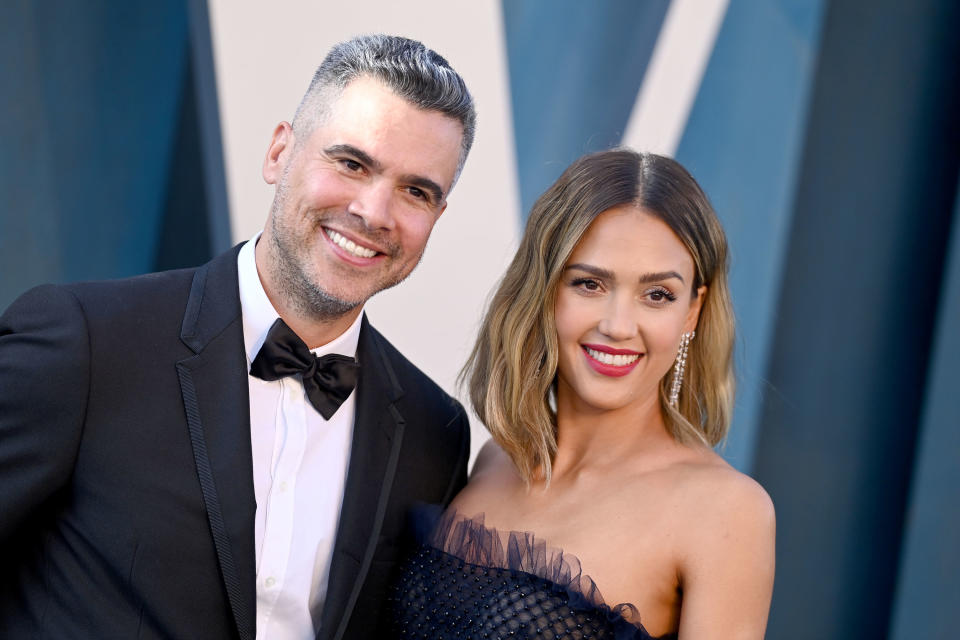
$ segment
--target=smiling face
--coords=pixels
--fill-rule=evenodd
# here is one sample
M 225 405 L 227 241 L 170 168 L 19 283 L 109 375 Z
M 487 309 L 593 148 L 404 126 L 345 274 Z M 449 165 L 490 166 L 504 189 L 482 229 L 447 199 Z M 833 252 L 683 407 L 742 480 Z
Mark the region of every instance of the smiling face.
M 694 330 L 706 287 L 701 287 L 694 297 L 694 262 L 686 247 L 663 221 L 633 206 L 622 206 L 605 211 L 594 220 L 571 254 L 559 281 L 555 306 L 555 318 L 558 342 L 558 409 L 583 411 L 619 409 L 632 406 L 657 406 L 660 381 L 673 365 L 682 333 Z
M 275 306 L 319 320 L 341 317 L 356 309 L 374 294 L 403 280 L 419 262 L 433 226 L 446 206 L 446 198 L 455 176 L 461 147 L 462 127 L 456 120 L 435 111 L 425 111 L 405 101 L 376 79 L 361 77 L 346 85 L 317 126 L 298 141 L 288 123 L 281 123 L 275 131 L 263 168 L 264 179 L 278 187 L 270 214 L 257 249 L 257 263 L 266 292 Z

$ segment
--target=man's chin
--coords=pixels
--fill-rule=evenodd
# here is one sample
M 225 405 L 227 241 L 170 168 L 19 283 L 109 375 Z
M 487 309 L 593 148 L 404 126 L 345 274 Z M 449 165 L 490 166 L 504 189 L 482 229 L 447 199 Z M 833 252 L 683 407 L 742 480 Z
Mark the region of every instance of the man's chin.
M 407 270 L 400 278 L 395 272 L 391 278 L 379 278 L 375 279 L 361 276 L 369 276 L 374 274 L 360 274 L 339 269 L 334 270 L 329 268 L 323 281 L 313 283 L 313 293 L 317 295 L 318 300 L 326 301 L 325 306 L 335 305 L 350 311 L 365 304 L 368 300 L 382 291 L 392 288 L 405 280 L 414 269 Z
M 336 283 L 336 287 L 325 288 L 326 293 L 331 299 L 335 299 L 352 308 L 363 305 L 371 298 L 382 292 L 399 284 L 402 280 L 379 281 L 372 284 L 369 280 L 358 281 L 354 284 L 350 279 L 345 278 Z

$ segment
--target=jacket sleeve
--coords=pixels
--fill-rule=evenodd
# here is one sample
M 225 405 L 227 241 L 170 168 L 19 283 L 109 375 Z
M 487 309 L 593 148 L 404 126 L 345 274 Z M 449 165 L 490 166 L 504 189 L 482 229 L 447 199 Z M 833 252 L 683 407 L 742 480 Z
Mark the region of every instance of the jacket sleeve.
M 0 544 L 15 534 L 25 521 L 47 500 L 68 483 L 78 451 L 87 402 L 90 376 L 89 338 L 84 314 L 76 297 L 64 288 L 46 285 L 28 291 L 13 303 L 0 318 Z
M 469 458 L 470 454 L 470 443 L 471 433 L 469 420 L 464 408 L 457 402 L 458 412 L 449 426 L 459 434 L 459 445 L 458 458 L 450 482 L 448 489 L 443 501 L 444 506 L 448 505 L 466 484 Z

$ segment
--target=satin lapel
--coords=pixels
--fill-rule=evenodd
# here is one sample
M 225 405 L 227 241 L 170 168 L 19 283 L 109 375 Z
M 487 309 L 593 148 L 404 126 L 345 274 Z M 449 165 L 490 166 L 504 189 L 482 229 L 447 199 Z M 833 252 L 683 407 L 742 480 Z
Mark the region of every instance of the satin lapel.
M 255 503 L 249 421 L 249 396 L 237 278 L 237 249 L 220 256 L 196 271 L 182 327 L 181 340 L 196 352 L 195 356 L 180 361 L 177 366 L 197 472 L 224 585 L 240 638 L 244 640 L 254 640 L 256 607 L 254 533 Z
M 382 349 L 379 337 L 363 318 L 357 357 L 361 364 L 350 461 L 327 592 L 318 640 L 336 640 L 342 638 L 374 555 L 388 502 L 401 446 L 405 422 L 394 404 L 403 392 Z

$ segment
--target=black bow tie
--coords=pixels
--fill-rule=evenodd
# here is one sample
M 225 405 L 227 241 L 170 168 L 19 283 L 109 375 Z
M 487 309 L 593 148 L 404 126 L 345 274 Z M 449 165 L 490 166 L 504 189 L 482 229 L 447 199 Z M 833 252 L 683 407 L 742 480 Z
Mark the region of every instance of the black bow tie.
M 320 357 L 315 356 L 282 319 L 278 318 L 271 327 L 264 343 L 251 366 L 250 373 L 261 380 L 274 381 L 287 376 L 301 375 L 305 391 L 311 404 L 327 421 L 331 418 L 356 386 L 359 372 L 359 363 L 353 358 L 338 354 L 330 354 Z

